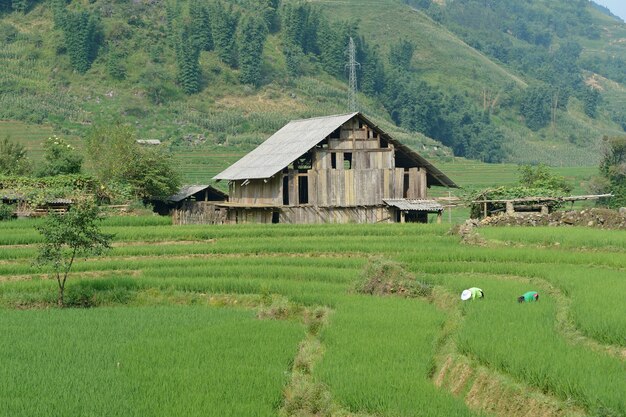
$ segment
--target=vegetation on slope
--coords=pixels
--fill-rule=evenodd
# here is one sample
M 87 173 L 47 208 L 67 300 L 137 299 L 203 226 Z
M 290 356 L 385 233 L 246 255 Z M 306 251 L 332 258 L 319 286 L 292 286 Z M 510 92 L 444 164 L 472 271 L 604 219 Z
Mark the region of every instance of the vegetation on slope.
M 610 27 L 613 35 L 623 29 L 613 19 L 579 2 L 538 2 L 513 10 L 509 1 L 480 15 L 477 2 L 465 1 L 449 2 L 445 6 L 407 0 L 411 6 L 391 0 L 384 2 L 301 3 L 289 0 L 218 2 L 111 2 L 4 1 L 0 5 L 0 35 L 7 46 L 0 55 L 1 118 L 53 123 L 67 133 L 83 134 L 86 125 L 119 121 L 135 124 L 142 137 L 195 148 L 250 147 L 260 142 L 289 119 L 346 111 L 345 53 L 348 35 L 356 40 L 361 108 L 391 133 L 430 156 L 443 154 L 423 134 L 437 139 L 459 155 L 487 161 L 539 162 L 581 164 L 599 161 L 598 142 L 603 134 L 614 135 L 621 131 L 620 83 L 590 90 L 583 81 L 593 71 L 618 83 L 621 54 L 596 68 L 586 61 L 592 46 L 613 42 L 603 31 Z M 566 15 L 545 30 L 539 28 L 544 20 Z M 508 30 L 515 17 L 524 25 L 519 33 Z M 494 29 L 489 22 L 494 18 L 503 23 Z M 611 43 L 611 50 L 621 51 L 619 44 Z M 551 87 L 532 89 L 537 82 Z M 412 12 L 411 5 L 426 10 Z M 558 157 L 545 150 L 551 149 L 558 151 Z

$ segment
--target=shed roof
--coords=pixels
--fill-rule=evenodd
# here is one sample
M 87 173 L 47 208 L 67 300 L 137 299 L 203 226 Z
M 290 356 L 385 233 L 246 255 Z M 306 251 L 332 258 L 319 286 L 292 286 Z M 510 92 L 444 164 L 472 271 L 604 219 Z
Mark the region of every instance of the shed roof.
M 444 210 L 443 206 L 439 203 L 433 200 L 400 199 L 382 199 L 386 204 L 404 211 L 416 211 L 435 212 L 439 212 Z
M 179 202 L 199 192 L 203 191 L 207 189 L 212 192 L 223 197 L 225 199 L 227 199 L 227 194 L 215 188 L 210 185 L 186 185 L 181 187 L 177 193 L 168 197 L 167 200 L 174 202 Z
M 428 185 L 438 185 L 457 188 L 456 184 L 424 158 L 416 152 L 392 138 L 360 113 L 352 113 L 291 121 L 275 133 L 263 143 L 229 167 L 213 178 L 217 180 L 232 180 L 265 179 L 271 177 L 296 160 L 327 137 L 335 130 L 354 117 L 358 117 L 383 137 L 395 146 L 397 151 L 397 160 L 404 160 L 427 169 Z

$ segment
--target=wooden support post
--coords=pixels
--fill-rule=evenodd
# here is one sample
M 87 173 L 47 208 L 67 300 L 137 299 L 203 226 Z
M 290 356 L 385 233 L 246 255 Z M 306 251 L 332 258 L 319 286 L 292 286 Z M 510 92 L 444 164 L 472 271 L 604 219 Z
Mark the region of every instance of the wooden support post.
M 442 222 L 442 211 L 439 211 L 437 214 L 437 224 L 441 224 Z
M 405 223 L 405 212 L 401 210 L 400 212 L 401 216 L 401 223 Z
M 487 202 L 483 203 L 483 214 L 486 219 L 487 215 L 487 203 L 485 203 Z
M 549 214 L 549 207 L 546 205 L 541 205 L 541 214 Z
M 511 201 L 507 201 L 506 204 L 506 214 L 509 215 L 514 215 L 515 212 L 513 202 Z

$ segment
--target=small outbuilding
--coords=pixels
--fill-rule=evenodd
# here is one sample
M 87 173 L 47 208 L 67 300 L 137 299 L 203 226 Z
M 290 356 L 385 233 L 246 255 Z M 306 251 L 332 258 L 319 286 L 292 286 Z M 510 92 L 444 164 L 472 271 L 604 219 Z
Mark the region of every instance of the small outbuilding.
M 210 185 L 184 185 L 174 194 L 164 199 L 155 199 L 151 201 L 156 212 L 163 215 L 171 214 L 176 217 L 185 216 L 181 213 L 185 212 L 187 216 L 192 216 L 207 210 L 213 211 L 215 203 L 225 203 L 228 199 L 227 194 L 220 190 Z

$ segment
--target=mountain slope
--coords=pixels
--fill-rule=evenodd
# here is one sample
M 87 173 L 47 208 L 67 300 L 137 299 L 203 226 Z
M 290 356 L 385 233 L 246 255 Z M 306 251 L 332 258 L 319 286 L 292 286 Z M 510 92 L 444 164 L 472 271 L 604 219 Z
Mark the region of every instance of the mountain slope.
M 285 54 L 286 28 L 270 31 L 264 44 L 259 87 L 243 84 L 239 80 L 241 70 L 225 63 L 216 50 L 199 53 L 200 91 L 187 96 L 181 89 L 177 67 L 177 57 L 170 25 L 172 4 L 185 11 L 186 1 L 113 3 L 97 0 L 86 4 L 72 1 L 66 8 L 71 11 L 86 10 L 99 16 L 104 40 L 92 65 L 84 74 L 73 70 L 63 33 L 54 23 L 53 2 L 35 2 L 25 14 L 5 10 L 0 16 L 0 119 L 52 124 L 60 134 L 82 135 L 92 126 L 119 122 L 135 124 L 140 137 L 162 140 L 184 154 L 241 154 L 257 144 L 290 119 L 347 112 L 347 85 L 344 74 L 331 75 L 321 55 L 310 53 L 301 57 L 301 75 L 291 76 Z M 602 98 L 595 118 L 587 116 L 580 98 L 572 96 L 566 107 L 557 109 L 555 123 L 536 130 L 527 127 L 519 109 L 520 98 L 537 79 L 529 72 L 495 58 L 489 51 L 471 45 L 468 36 L 460 36 L 446 19 L 398 0 L 371 0 L 313 1 L 308 2 L 332 23 L 349 22 L 350 31 L 377 51 L 379 64 L 385 69 L 385 81 L 398 79 L 434 94 L 450 120 L 454 113 L 454 103 L 462 100 L 463 106 L 457 113 L 468 111 L 476 126 L 486 126 L 484 133 L 497 129 L 502 138 L 503 161 L 522 163 L 547 162 L 553 165 L 594 165 L 600 157 L 599 143 L 602 136 L 624 134 L 618 120 L 626 100 L 624 81 L 611 73 L 616 67 L 610 59 L 626 57 L 626 25 L 588 6 L 595 26 L 600 29 L 597 40 L 571 35 L 583 46 L 580 58 L 591 69 L 584 73 L 587 83 L 594 86 Z M 416 104 L 416 99 L 394 106 L 384 90 L 375 94 L 359 95 L 360 108 L 391 134 L 430 157 L 441 158 L 451 154 L 446 147 L 420 134 L 419 124 L 398 123 L 397 114 Z M 415 46 L 409 68 L 398 76 L 388 57 L 394 47 L 404 40 Z M 232 7 L 241 16 L 249 14 L 255 2 L 239 0 Z M 513 46 L 523 45 L 519 39 L 505 33 Z M 116 59 L 124 77 L 113 77 Z M 283 7 L 299 4 L 297 0 L 283 0 Z M 486 125 L 478 119 L 482 111 L 488 119 Z M 450 5 L 438 6 L 443 17 Z M 492 35 L 484 31 L 480 32 L 485 39 Z M 535 0 L 544 8 L 551 4 Z

